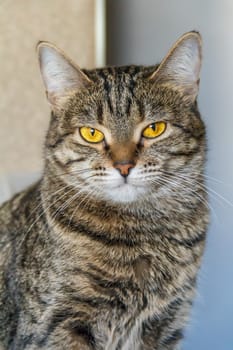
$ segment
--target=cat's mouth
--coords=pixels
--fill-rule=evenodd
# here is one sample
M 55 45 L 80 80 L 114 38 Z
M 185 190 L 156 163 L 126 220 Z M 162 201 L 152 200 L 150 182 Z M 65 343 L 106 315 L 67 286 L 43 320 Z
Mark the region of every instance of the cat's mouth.
M 116 203 L 127 203 L 134 202 L 140 200 L 144 195 L 148 194 L 149 189 L 148 182 L 144 181 L 140 173 L 138 173 L 136 169 L 132 169 L 132 170 L 128 176 L 122 176 L 117 170 L 109 169 L 105 174 L 105 176 L 96 176 L 93 189 L 96 193 L 97 196 L 100 195 L 102 199 L 112 201 Z

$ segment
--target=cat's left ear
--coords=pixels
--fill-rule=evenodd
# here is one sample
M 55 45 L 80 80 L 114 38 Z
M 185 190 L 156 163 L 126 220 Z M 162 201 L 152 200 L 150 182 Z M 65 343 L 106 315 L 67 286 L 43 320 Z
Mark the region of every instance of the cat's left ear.
M 185 34 L 176 42 L 167 55 L 163 60 L 156 71 L 148 78 L 157 83 L 166 83 L 178 89 L 182 92 L 188 97 L 192 100 L 195 100 L 198 92 L 200 73 L 202 54 L 202 42 L 200 34 L 197 32 L 189 32 Z
M 86 87 L 93 83 L 72 60 L 65 55 L 64 52 L 59 49 L 54 45 L 48 42 L 38 42 L 37 48 L 39 59 L 40 68 L 48 99 L 52 109 L 56 109 L 67 97 L 74 92 Z

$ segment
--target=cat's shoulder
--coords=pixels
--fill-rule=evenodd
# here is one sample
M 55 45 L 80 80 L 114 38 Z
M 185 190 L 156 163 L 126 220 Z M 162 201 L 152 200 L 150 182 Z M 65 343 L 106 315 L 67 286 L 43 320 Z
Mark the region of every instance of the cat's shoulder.
M 17 193 L 11 198 L 3 203 L 0 207 L 0 242 L 1 240 L 1 236 L 5 233 L 3 232 L 9 231 L 10 228 L 16 220 L 19 224 L 21 217 L 25 216 L 25 208 L 30 204 L 34 202 L 38 201 L 39 192 L 38 190 L 41 183 L 37 182 L 18 193 Z

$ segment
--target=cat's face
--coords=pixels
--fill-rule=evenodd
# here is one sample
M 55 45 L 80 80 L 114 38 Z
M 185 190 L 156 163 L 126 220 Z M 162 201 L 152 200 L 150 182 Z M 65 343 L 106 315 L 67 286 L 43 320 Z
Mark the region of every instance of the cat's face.
M 183 177 L 202 172 L 204 156 L 204 127 L 198 113 L 195 100 L 197 94 L 200 64 L 200 39 L 197 33 L 189 33 L 178 41 L 158 69 L 133 66 L 101 69 L 90 71 L 81 71 L 59 51 L 49 44 L 40 44 L 40 54 L 42 73 L 45 82 L 49 100 L 53 111 L 51 124 L 47 139 L 47 166 L 53 174 L 60 177 L 65 183 L 74 186 L 79 193 L 118 203 L 135 201 L 170 195 L 186 181 Z

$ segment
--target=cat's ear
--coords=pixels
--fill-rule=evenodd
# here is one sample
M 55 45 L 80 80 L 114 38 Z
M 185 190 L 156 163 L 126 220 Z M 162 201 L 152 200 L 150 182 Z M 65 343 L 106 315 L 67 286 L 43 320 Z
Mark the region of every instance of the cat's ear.
M 170 84 L 178 89 L 188 96 L 194 101 L 198 93 L 200 70 L 201 66 L 202 52 L 202 42 L 200 34 L 197 32 L 189 32 L 185 34 L 176 42 L 167 55 L 163 60 L 156 71 L 151 75 L 149 79 L 155 82 L 159 82 L 166 83 Z
M 48 42 L 38 42 L 37 48 L 39 59 L 40 68 L 47 95 L 48 100 L 52 107 L 59 105 L 61 101 L 73 92 L 86 87 L 93 82 L 83 73 L 79 67 L 75 64 L 59 49 L 54 45 Z

